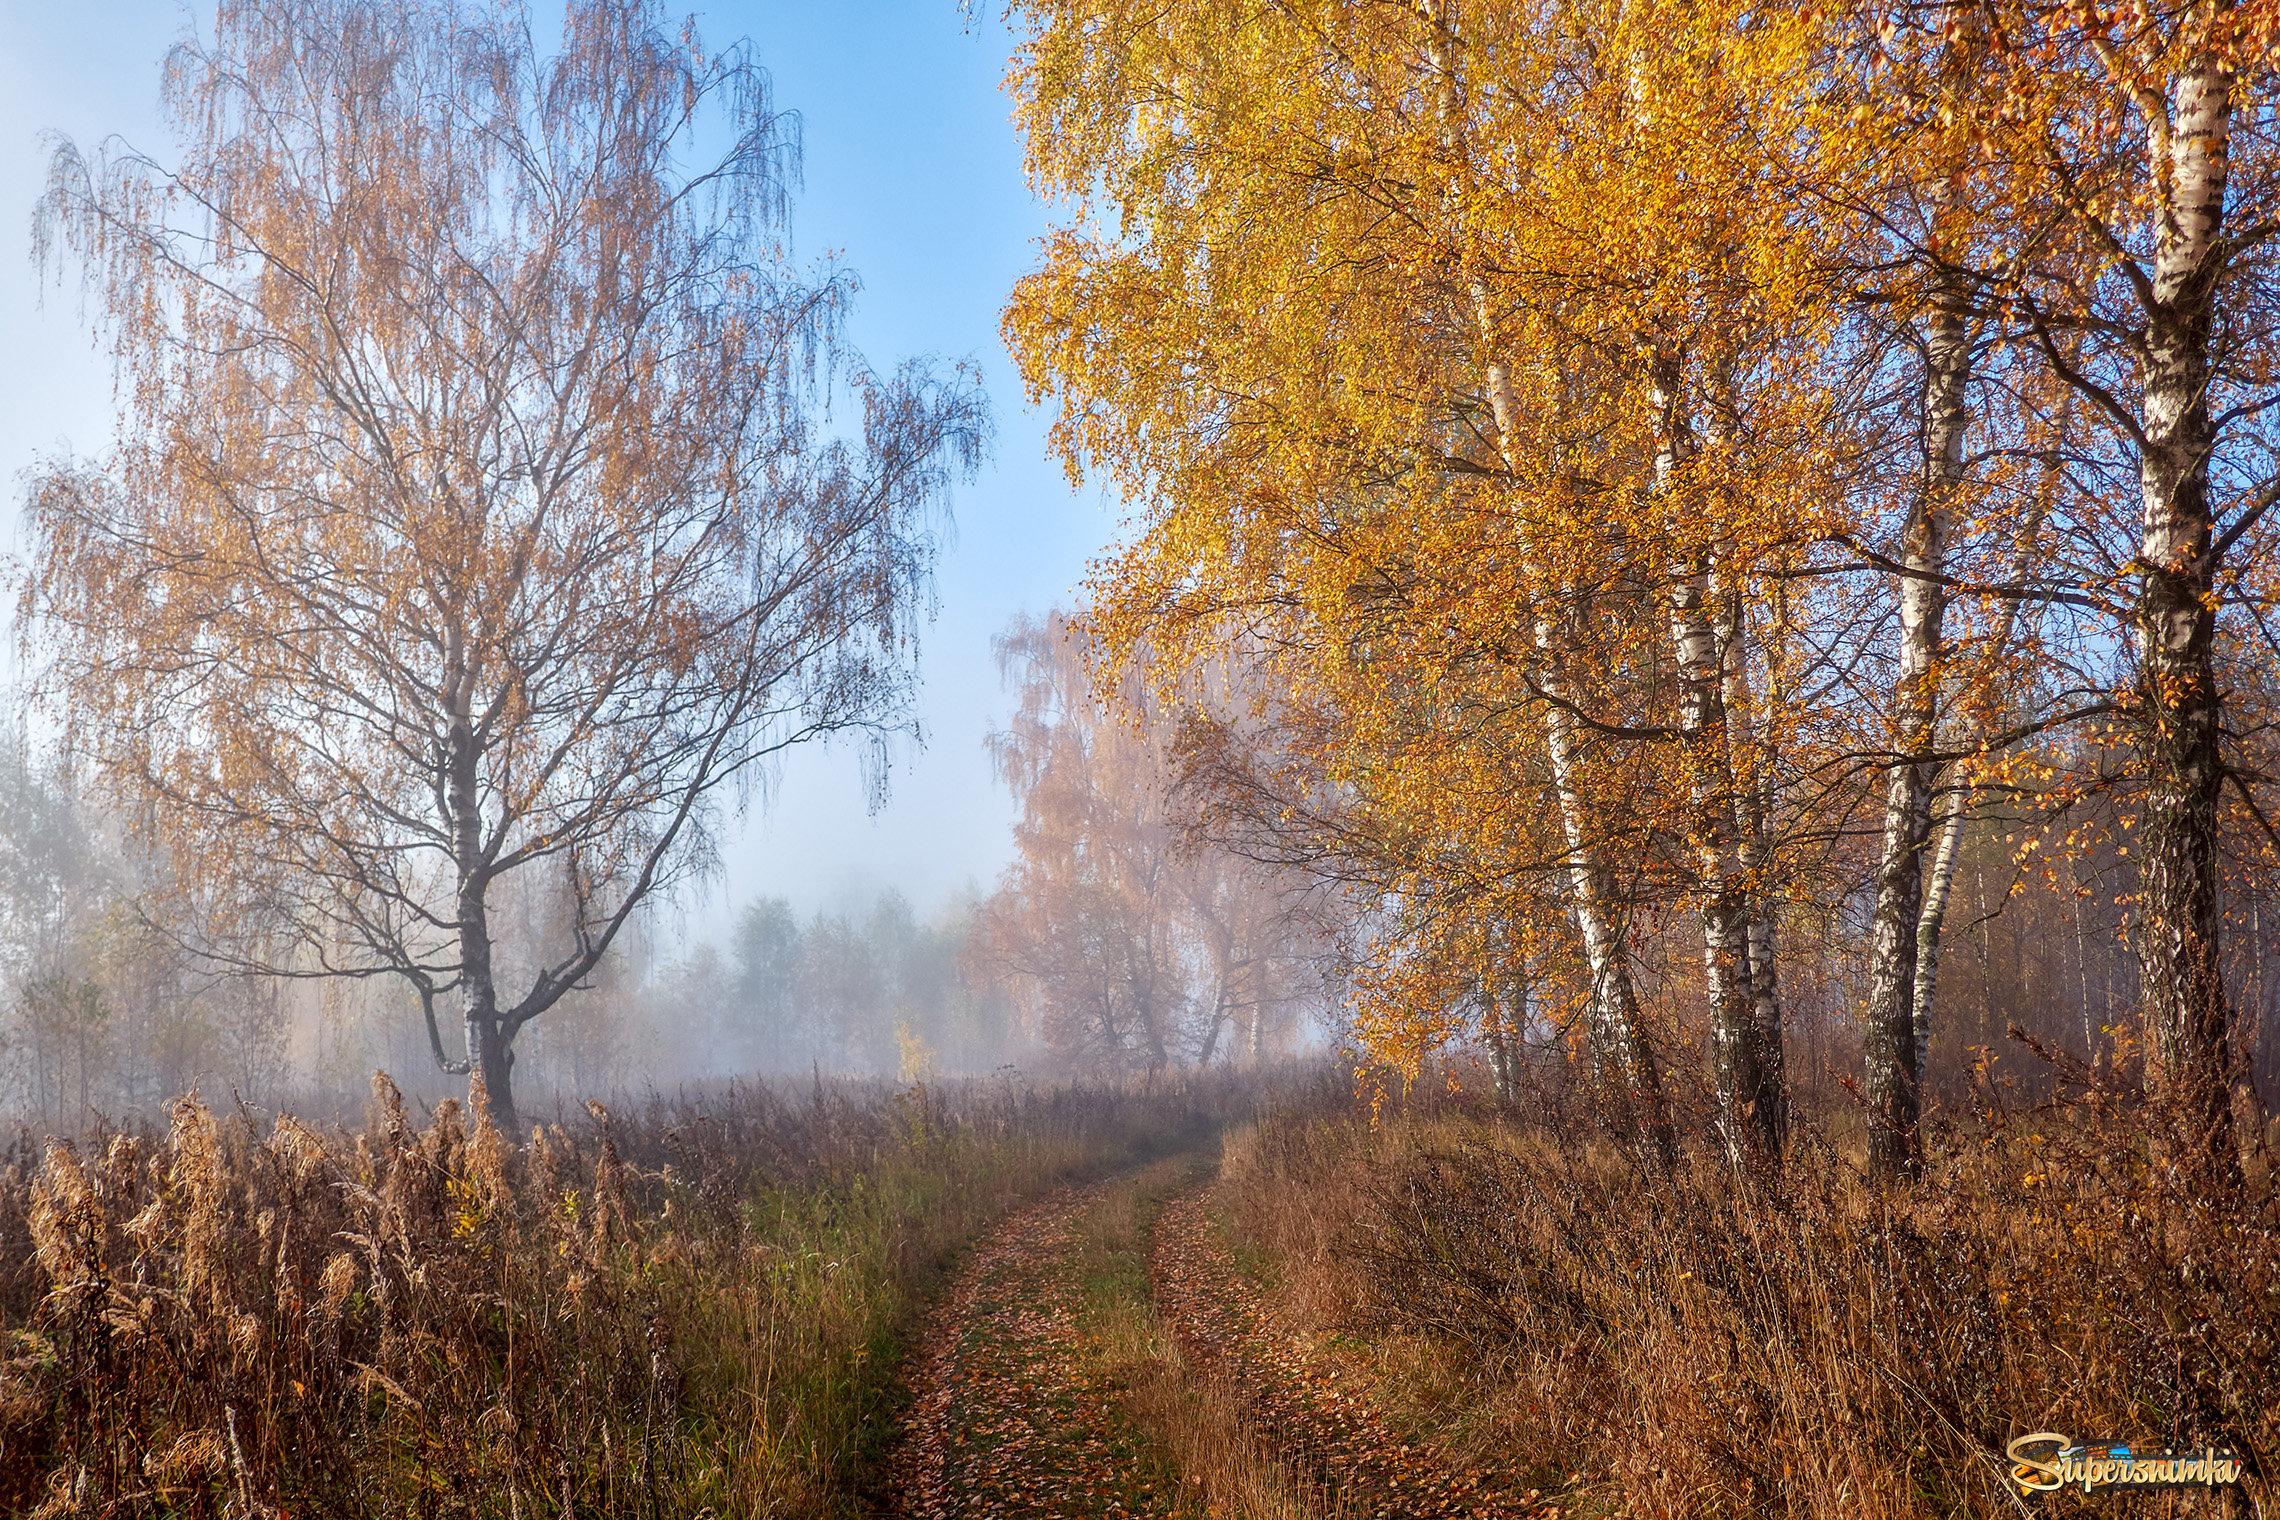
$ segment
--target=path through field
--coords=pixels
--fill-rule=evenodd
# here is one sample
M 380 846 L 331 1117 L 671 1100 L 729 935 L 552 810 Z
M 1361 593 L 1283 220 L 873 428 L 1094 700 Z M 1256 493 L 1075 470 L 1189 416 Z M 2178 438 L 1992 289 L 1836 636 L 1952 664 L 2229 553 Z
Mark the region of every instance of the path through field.
M 1532 1491 L 1514 1492 L 1424 1442 L 1403 1437 L 1373 1405 L 1353 1364 L 1332 1363 L 1277 1326 L 1263 1293 L 1240 1272 L 1212 1219 L 1210 1189 L 1187 1188 L 1163 1200 L 1152 1227 L 1127 1245 L 1135 1278 L 1145 1255 L 1148 1312 L 1185 1387 L 1180 1398 L 1140 1397 L 1095 1333 L 1102 1321 L 1085 1276 L 1100 1271 L 1098 1215 L 1131 1179 L 1063 1191 L 1013 1216 L 982 1244 L 929 1324 L 915 1365 L 914 1400 L 893 1476 L 900 1514 L 919 1520 L 972 1516 L 1187 1516 L 1234 1520 L 1248 1511 L 1309 1520 L 1548 1520 L 1564 1511 Z M 1199 1451 L 1216 1467 L 1244 1467 L 1245 1474 L 1193 1471 Z M 1169 1407 L 1187 1410 L 1180 1430 L 1162 1429 Z M 1198 1417 L 1223 1427 L 1198 1440 Z M 1173 1450 L 1190 1453 L 1190 1471 L 1181 1472 Z
M 1114 1182 L 1059 1192 L 1011 1217 L 977 1250 L 948 1300 L 931 1318 L 919 1355 L 913 1401 L 895 1478 L 901 1512 L 918 1520 L 971 1516 L 1090 1516 L 1176 1513 L 1174 1493 L 1148 1456 L 1145 1438 L 1121 1415 L 1115 1379 L 1078 1333 L 1083 1291 L 1073 1267 L 1084 1217 Z

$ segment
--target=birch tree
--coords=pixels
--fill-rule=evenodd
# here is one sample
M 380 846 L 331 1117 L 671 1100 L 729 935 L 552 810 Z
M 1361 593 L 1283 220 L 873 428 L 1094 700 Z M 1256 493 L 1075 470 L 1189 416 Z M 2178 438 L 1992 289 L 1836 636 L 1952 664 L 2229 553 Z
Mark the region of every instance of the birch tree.
M 2017 220 L 1983 272 L 2050 373 L 2070 388 L 2135 476 L 2138 512 L 2126 567 L 2127 606 L 2115 630 L 2131 660 L 2119 683 L 2141 798 L 2131 852 L 2138 864 L 2134 912 L 2152 1077 L 2204 1156 L 2227 1164 L 2233 1154 L 2234 1019 L 2224 991 L 2218 874 L 2224 793 L 2229 781 L 2253 815 L 2261 766 L 2227 754 L 2226 697 L 2217 662 L 2225 617 L 2261 619 L 2270 605 L 2254 566 L 2269 543 L 2268 514 L 2280 495 L 2272 470 L 2275 344 L 2280 341 L 2272 258 L 2280 163 L 2272 116 L 2279 23 L 2264 7 L 2203 0 L 2172 7 L 2110 11 L 1991 5 L 1987 105 L 1972 118 L 1983 152 L 2015 185 Z
M 1763 1046 L 1779 1032 L 1769 932 L 1749 948 L 1768 861 L 1730 750 L 1751 715 L 1722 711 L 1750 682 L 1729 599 L 1771 537 L 1803 527 L 1790 481 L 1748 495 L 1655 476 L 1656 422 L 1639 336 L 1662 323 L 1731 349 L 1729 292 L 1790 302 L 1778 280 L 1749 291 L 1753 257 L 1784 244 L 1770 226 L 1727 248 L 1773 193 L 1762 175 L 1725 212 L 1667 224 L 1672 182 L 1626 174 L 1640 160 L 1685 163 L 1711 205 L 1746 158 L 1720 137 L 1738 111 L 1704 114 L 1728 37 L 1702 18 L 1556 5 L 1498 10 L 1437 5 L 1295 13 L 1071 4 L 1025 7 L 1037 40 L 1016 74 L 1042 178 L 1088 207 L 1018 291 L 1007 322 L 1034 385 L 1062 399 L 1061 444 L 1151 507 L 1146 538 L 1101 578 L 1104 628 L 1180 659 L 1247 617 L 1270 624 L 1278 672 L 1334 713 L 1347 749 L 1325 772 L 1367 800 L 1332 826 L 1382 849 L 1418 924 L 1523 896 L 1490 883 L 1524 860 L 1559 879 L 1593 968 L 1595 1048 L 1644 1112 L 1658 1107 L 1624 939 L 1632 905 L 1677 892 L 1706 902 L 1705 945 L 1731 1153 L 1749 1150 L 1740 1127 L 1777 1121 Z M 1685 621 L 1690 682 L 1681 715 L 1667 607 L 1656 652 L 1641 642 L 1656 588 L 1682 558 L 1703 565 Z M 1799 391 L 1759 383 L 1732 446 L 1769 459 L 1787 450 Z M 1735 56 L 1763 82 L 1800 37 L 1774 24 Z M 1495 792 L 1519 771 L 1530 790 Z
M 1514 424 L 1541 427 L 1493 271 L 1465 258 L 1495 226 L 1469 142 L 1481 100 L 1504 98 L 1464 79 L 1449 7 L 1352 8 L 1313 22 L 1285 12 L 1085 5 L 1022 7 L 1035 37 L 1015 76 L 1042 181 L 1086 197 L 1087 214 L 1054 239 L 1042 268 L 1017 289 L 1007 326 L 1033 384 L 1061 396 L 1060 444 L 1160 510 L 1145 544 L 1103 575 L 1100 626 L 1111 649 L 1145 636 L 1167 669 L 1194 668 L 1229 627 L 1257 618 L 1272 675 L 1323 697 L 1352 742 L 1328 762 L 1330 786 L 1388 789 L 1369 805 L 1390 821 L 1407 804 L 1430 817 L 1439 798 L 1477 794 L 1430 770 L 1392 768 L 1362 729 L 1399 744 L 1432 740 L 1431 704 L 1401 699 L 1410 672 L 1493 682 L 1553 695 L 1522 707 L 1553 756 L 1541 817 L 1571 825 L 1540 867 L 1571 876 L 1595 963 L 1594 1044 L 1612 1087 L 1660 1109 L 1609 870 L 1575 705 L 1561 699 L 1575 587 L 1560 587 L 1558 513 L 1535 511 L 1534 489 L 1566 495 Z M 1416 525 L 1437 511 L 1451 532 L 1476 533 L 1496 572 L 1460 589 L 1447 562 L 1417 554 Z M 1466 606 L 1446 645 L 1409 620 L 1421 602 L 1451 608 Z M 1544 57 L 1497 53 L 1555 95 L 1562 87 Z M 1440 852 L 1406 858 L 1398 844 L 1390 868 L 1422 885 Z M 1201 177 L 1178 172 L 1191 158 L 1214 166 Z M 1148 236 L 1120 242 L 1118 222 Z M 1374 836 L 1365 819 L 1346 838 Z
M 479 1070 L 501 1118 L 511 1122 L 514 1038 L 594 974 L 641 906 L 703 866 L 716 813 L 772 754 L 829 734 L 881 737 L 904 725 L 913 636 L 923 613 L 945 485 L 978 458 L 986 417 L 969 376 L 868 370 L 840 331 L 852 277 L 790 263 L 787 215 L 798 142 L 747 47 L 711 54 L 646 0 L 573 0 L 551 57 L 519 5 L 249 0 L 169 57 L 164 97 L 183 140 L 178 160 L 59 143 L 39 224 L 47 253 L 81 261 L 117 360 L 121 431 L 108 459 L 50 464 L 34 483 L 22 627 L 44 697 L 110 794 L 171 857 L 175 893 L 151 909 L 231 970 L 394 980 L 412 995 L 445 1070 Z M 545 942 L 502 944 L 490 918 L 494 894 L 514 879 L 541 879 L 570 906 Z M 278 951 L 249 950 L 231 929 L 251 911 L 290 927 Z
M 1300 880 L 1197 839 L 1176 796 L 1172 749 L 1178 710 L 1158 708 L 1136 674 L 1122 675 L 1121 702 L 1098 697 L 1084 632 L 1057 615 L 1040 622 L 1019 619 L 997 643 L 1001 667 L 1018 700 L 1008 724 L 989 738 L 998 773 L 1020 803 L 1015 860 L 983 911 L 980 953 L 1015 978 L 1047 1046 L 1064 1062 L 1108 1071 L 1136 1065 L 1146 1071 L 1279 1051 L 1320 980 L 1329 945 L 1321 897 Z
M 1969 276 L 1974 230 L 1967 175 L 1971 151 L 1968 104 L 1954 97 L 1979 83 L 1977 18 L 1966 15 L 1930 48 L 1931 98 L 1920 152 L 1902 159 L 1889 194 L 1893 217 L 1922 228 L 1914 243 L 1897 296 L 1908 310 L 1910 348 L 1920 357 L 1914 414 L 1917 458 L 1893 555 L 1892 592 L 1899 642 L 1892 700 L 1892 762 L 1886 770 L 1881 847 L 1873 890 L 1864 1057 L 1872 1167 L 1885 1174 L 1913 1174 L 1920 1162 L 1919 1129 L 1924 1041 L 1917 1029 L 1918 969 L 1934 967 L 1944 895 L 1936 883 L 1927 905 L 1926 852 L 1933 836 L 1932 789 L 1936 766 L 1927 760 L 1939 721 L 1950 540 L 1962 502 L 1975 348 L 1976 293 Z
M 1287 730 L 1250 766 L 1230 739 L 1207 754 L 1246 826 L 1379 893 L 1394 931 L 1359 1025 L 1403 1059 L 1462 1032 L 1452 1007 L 1489 1008 L 1483 946 L 1517 913 L 1567 915 L 1595 992 L 1594 1046 L 1612 1071 L 1685 1026 L 1637 1033 L 1623 992 L 1646 922 L 1694 916 L 1719 1137 L 1730 1158 L 1779 1149 L 1782 914 L 1811 890 L 1864 911 L 1865 971 L 1850 974 L 1878 1172 L 1913 1168 L 1950 872 L 1985 797 L 2141 865 L 2130 903 L 2144 961 L 2156 1079 L 2212 1156 L 2222 1154 L 2234 1058 L 2220 972 L 2218 846 L 2224 829 L 2275 832 L 2263 716 L 2227 725 L 2224 671 L 2255 672 L 2272 643 L 2274 398 L 2272 12 L 2210 0 L 2149 11 L 2000 3 L 1811 9 L 1609 3 L 1264 6 L 1030 0 L 1013 79 L 1038 181 L 1075 208 L 1007 309 L 1008 333 L 1072 467 L 1099 471 L 1135 503 L 1141 530 L 1095 578 L 1097 623 L 1112 645 L 1191 667 L 1234 627 L 1266 649 Z

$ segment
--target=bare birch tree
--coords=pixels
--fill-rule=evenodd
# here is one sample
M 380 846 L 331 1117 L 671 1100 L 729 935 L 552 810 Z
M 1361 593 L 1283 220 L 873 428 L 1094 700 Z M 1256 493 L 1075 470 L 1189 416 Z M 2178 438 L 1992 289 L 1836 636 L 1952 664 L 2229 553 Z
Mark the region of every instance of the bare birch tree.
M 721 800 L 784 747 L 836 733 L 881 738 L 906 722 L 911 643 L 927 597 L 942 493 L 984 444 L 987 417 L 969 376 L 870 372 L 840 334 L 851 277 L 790 264 L 787 215 L 798 141 L 746 47 L 713 55 L 644 0 L 573 0 L 550 58 L 517 4 L 250 0 L 169 57 L 164 96 L 184 140 L 179 162 L 59 143 L 39 224 L 45 253 L 79 255 L 115 349 L 122 417 L 115 453 L 98 464 L 52 464 L 36 480 L 21 625 L 46 698 L 107 790 L 171 856 L 177 890 L 151 910 L 244 973 L 398 979 L 417 998 L 439 1064 L 479 1072 L 509 1122 L 514 1036 L 595 973 L 640 905 L 702 865 Z M 500 947 L 492 895 L 514 878 L 543 880 L 571 904 L 550 943 Z M 275 953 L 247 950 L 230 930 L 252 913 L 289 927 Z M 457 1010 L 465 1045 L 446 1043 L 438 1005 Z

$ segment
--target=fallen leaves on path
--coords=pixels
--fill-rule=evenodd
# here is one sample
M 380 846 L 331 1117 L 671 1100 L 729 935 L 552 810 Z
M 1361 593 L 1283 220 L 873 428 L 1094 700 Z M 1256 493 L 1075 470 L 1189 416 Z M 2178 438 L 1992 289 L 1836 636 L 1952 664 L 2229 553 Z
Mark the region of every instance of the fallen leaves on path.
M 1284 1462 L 1333 1495 L 1337 1513 L 1400 1520 L 1540 1520 L 1563 1512 L 1533 1491 L 1509 1492 L 1492 1473 L 1460 1467 L 1448 1453 L 1398 1433 L 1378 1410 L 1353 1367 L 1319 1355 L 1306 1341 L 1278 1326 L 1261 1292 L 1242 1274 L 1211 1222 L 1209 1189 L 1170 1201 L 1159 1218 L 1151 1252 L 1150 1275 L 1158 1314 L 1171 1326 L 1191 1364 L 1242 1393 L 1250 1419 Z
M 918 1357 L 912 1405 L 894 1471 L 899 1512 L 916 1520 L 945 1520 L 957 1516 L 1125 1516 L 1175 1513 L 1174 1496 L 1147 1459 L 1139 1438 L 1116 1412 L 1122 1390 L 1076 1330 L 1082 1291 L 1071 1270 L 1082 1219 L 1103 1189 L 1065 1190 L 1011 1217 L 976 1252 L 948 1300 L 930 1317 Z

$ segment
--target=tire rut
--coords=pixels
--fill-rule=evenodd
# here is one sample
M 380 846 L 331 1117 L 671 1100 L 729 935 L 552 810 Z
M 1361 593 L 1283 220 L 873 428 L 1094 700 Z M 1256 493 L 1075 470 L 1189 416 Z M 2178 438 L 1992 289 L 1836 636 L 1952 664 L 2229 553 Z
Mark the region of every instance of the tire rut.
M 1240 1270 L 1209 1220 L 1213 1189 L 1205 1188 L 1168 1202 L 1159 1217 L 1151 1250 L 1150 1277 L 1157 1310 L 1180 1343 L 1183 1354 L 1201 1373 L 1237 1391 L 1254 1435 L 1319 1499 L 1316 1508 L 1335 1515 L 1382 1517 L 1386 1520 L 1545 1520 L 1564 1511 L 1534 1490 L 1512 1492 L 1495 1473 L 1465 1467 L 1448 1450 L 1397 1432 L 1348 1368 L 1317 1355 L 1300 1339 L 1277 1327 L 1263 1295 Z
M 913 1366 L 913 1401 L 888 1470 L 895 1514 L 915 1520 L 976 1516 L 1048 1517 L 1202 1514 L 1201 1502 L 1181 1503 L 1182 1478 L 1167 1471 L 1163 1452 L 1123 1412 L 1127 1388 L 1084 1332 L 1084 1220 L 1124 1178 L 1062 1190 L 1010 1216 L 977 1248 L 946 1300 L 928 1316 Z M 1463 1467 L 1450 1452 L 1396 1431 L 1353 1373 L 1277 1325 L 1262 1293 L 1240 1270 L 1210 1220 L 1213 1189 L 1205 1186 L 1165 1201 L 1148 1245 L 1147 1274 L 1157 1322 L 1178 1344 L 1186 1379 L 1233 1395 L 1227 1418 L 1239 1443 L 1288 1477 L 1307 1512 L 1340 1520 L 1548 1520 L 1564 1510 L 1535 1491 L 1515 1492 L 1494 1473 Z M 1245 1506 L 1208 1507 L 1214 1518 Z
M 923 1520 L 968 1516 L 1121 1516 L 1177 1513 L 1169 1487 L 1152 1481 L 1146 1442 L 1118 1413 L 1121 1389 L 1098 1356 L 1089 1353 L 1078 1326 L 1083 1291 L 1073 1264 L 1084 1214 L 1114 1182 L 1056 1193 L 1008 1218 L 977 1250 L 947 1301 L 930 1316 L 921 1341 L 903 1444 L 892 1466 L 897 1514 Z

